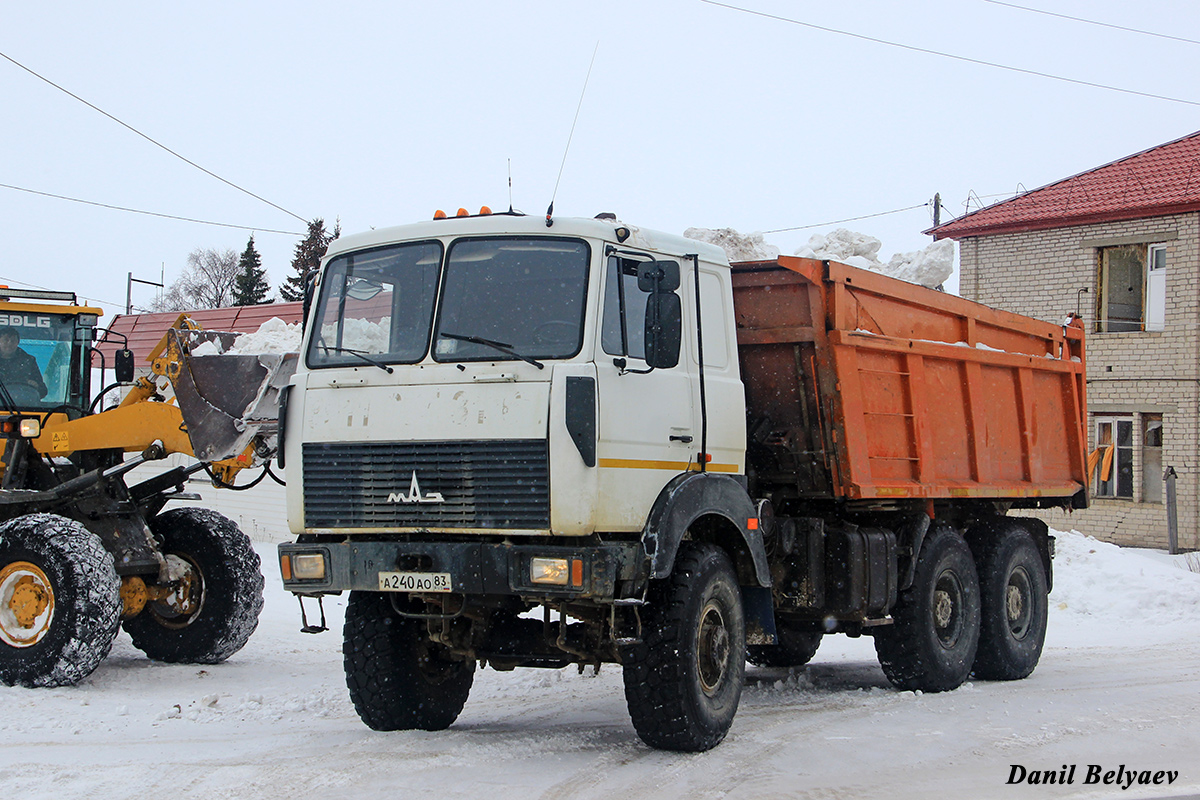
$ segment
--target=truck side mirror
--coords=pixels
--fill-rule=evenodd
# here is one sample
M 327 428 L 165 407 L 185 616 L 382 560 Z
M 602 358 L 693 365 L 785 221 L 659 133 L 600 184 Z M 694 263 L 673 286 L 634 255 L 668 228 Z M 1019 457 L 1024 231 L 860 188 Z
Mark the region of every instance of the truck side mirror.
M 648 367 L 668 369 L 678 365 L 681 340 L 682 318 L 680 297 L 674 293 L 680 284 L 680 268 L 677 261 L 647 261 L 638 265 L 638 286 L 640 290 L 651 294 L 647 301 L 644 333 L 645 357 Z
M 638 264 L 638 289 L 643 292 L 673 292 L 680 287 L 680 268 L 678 262 L 672 261 L 646 261 Z
M 645 359 L 648 367 L 666 369 L 674 368 L 678 364 L 681 339 L 682 320 L 680 296 L 672 292 L 655 292 L 648 297 L 644 333 Z
M 121 384 L 128 384 L 133 382 L 135 372 L 134 355 L 132 351 L 127 348 L 116 351 L 114 359 L 114 369 L 116 377 L 116 381 Z

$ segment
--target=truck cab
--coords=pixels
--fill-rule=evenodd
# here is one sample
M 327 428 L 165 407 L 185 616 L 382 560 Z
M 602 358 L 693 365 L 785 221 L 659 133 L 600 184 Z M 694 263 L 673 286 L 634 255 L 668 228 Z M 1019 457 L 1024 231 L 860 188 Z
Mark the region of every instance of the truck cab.
M 682 474 L 744 475 L 745 459 L 744 398 L 738 375 L 728 261 L 719 247 L 602 220 L 558 219 L 549 230 L 540 218 L 497 214 L 438 220 L 337 240 L 320 277 L 302 360 L 288 401 L 284 458 L 289 465 L 288 506 L 292 532 L 307 537 L 348 537 L 454 535 L 501 538 L 534 554 L 539 543 L 596 537 L 638 542 L 649 510 L 669 483 Z M 521 586 L 524 564 L 505 578 L 514 592 Z M 719 417 L 705 414 L 706 406 L 722 409 Z M 373 573 L 361 585 L 377 588 Z

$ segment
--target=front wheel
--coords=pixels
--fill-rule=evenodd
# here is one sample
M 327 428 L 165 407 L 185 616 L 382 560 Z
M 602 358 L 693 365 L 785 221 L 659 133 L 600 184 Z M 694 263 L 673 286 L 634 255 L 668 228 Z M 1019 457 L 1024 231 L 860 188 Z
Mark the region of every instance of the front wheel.
M 1040 659 L 1047 629 L 1048 595 L 1044 563 L 1032 536 L 1015 524 L 998 535 L 981 537 L 976 548 L 978 559 L 981 589 L 982 624 L 980 642 L 973 669 L 977 678 L 990 680 L 1017 680 L 1030 675 Z
M 911 588 L 901 593 L 893 612 L 894 624 L 875 633 L 875 645 L 880 664 L 889 681 L 899 689 L 935 692 L 952 690 L 964 682 L 972 668 L 980 636 L 980 588 L 972 554 L 964 539 L 950 528 L 942 527 L 931 532 L 920 552 Z
M 475 662 L 454 658 L 447 649 L 429 639 L 424 621 L 399 616 L 393 609 L 389 595 L 377 592 L 352 591 L 345 614 L 343 648 L 346 682 L 355 709 L 362 721 L 374 730 L 444 730 L 455 721 L 464 706 L 473 683 Z
M 214 511 L 197 508 L 178 508 L 160 515 L 149 524 L 167 560 L 171 593 L 147 605 L 140 614 L 123 622 L 135 645 L 152 659 L 165 662 L 214 664 L 222 662 L 242 648 L 256 628 L 263 605 L 263 581 L 259 558 L 247 536 L 230 520 Z
M 112 558 L 98 537 L 74 520 L 48 514 L 34 514 L 16 518 L 0 525 L 0 683 L 36 687 L 51 687 L 75 684 L 92 673 L 107 655 L 118 630 L 120 610 L 119 583 Z
M 711 544 L 687 542 L 681 545 L 671 577 L 652 583 L 643 617 L 643 641 L 622 649 L 624 687 L 630 716 L 640 739 L 653 748 L 697 753 L 713 748 L 726 737 L 739 704 L 745 670 L 745 628 L 740 591 L 733 568 L 725 552 Z

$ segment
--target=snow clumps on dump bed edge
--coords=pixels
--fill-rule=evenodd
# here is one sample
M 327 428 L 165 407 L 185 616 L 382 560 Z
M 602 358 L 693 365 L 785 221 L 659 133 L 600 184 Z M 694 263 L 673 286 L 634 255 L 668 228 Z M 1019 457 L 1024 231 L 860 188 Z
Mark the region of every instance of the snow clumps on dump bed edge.
M 731 228 L 710 229 L 691 227 L 684 231 L 683 237 L 719 246 L 723 248 L 730 262 L 772 260 L 780 256 L 780 249 L 764 242 L 763 234 L 756 232 L 748 234 L 742 234 Z
M 878 259 L 878 253 L 881 246 L 880 240 L 868 235 L 840 228 L 827 235 L 813 235 L 805 246 L 795 251 L 796 256 L 837 261 L 935 289 L 953 274 L 955 251 L 953 240 L 936 241 L 922 250 L 906 253 L 896 253 L 886 265 Z

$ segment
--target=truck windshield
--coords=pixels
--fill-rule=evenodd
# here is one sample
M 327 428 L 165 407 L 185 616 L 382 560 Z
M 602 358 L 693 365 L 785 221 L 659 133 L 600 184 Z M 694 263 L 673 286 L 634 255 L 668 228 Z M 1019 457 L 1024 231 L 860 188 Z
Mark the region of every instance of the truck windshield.
M 434 352 L 435 360 L 443 362 L 551 359 L 569 358 L 581 350 L 590 248 L 580 240 L 507 237 L 459 240 L 451 246 L 446 265 Z
M 80 360 L 75 339 L 75 316 L 25 313 L 0 314 L 0 384 L 7 393 L 0 392 L 0 409 L 9 398 L 17 408 L 53 408 L 79 399 L 80 385 L 78 376 Z
M 423 359 L 427 351 L 443 247 L 437 242 L 410 243 L 338 256 L 330 262 L 323 279 L 316 321 L 307 356 L 308 367 L 361 366 L 365 363 L 416 363 Z

